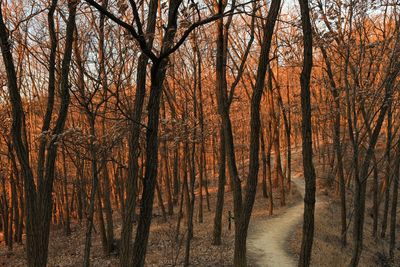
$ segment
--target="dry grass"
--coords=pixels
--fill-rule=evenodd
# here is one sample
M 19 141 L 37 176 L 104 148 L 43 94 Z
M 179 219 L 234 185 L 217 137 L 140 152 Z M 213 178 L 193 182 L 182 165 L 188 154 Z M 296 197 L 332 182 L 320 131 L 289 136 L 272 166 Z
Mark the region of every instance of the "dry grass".
M 340 233 L 341 229 L 340 218 L 340 203 L 337 196 L 333 195 L 326 196 L 327 191 L 324 187 L 325 181 L 329 180 L 329 174 L 324 174 L 320 168 L 317 171 L 319 179 L 318 184 L 320 185 L 317 191 L 326 193 L 323 195 L 319 194 L 315 220 L 315 232 L 312 256 L 312 266 L 348 266 L 350 262 L 352 253 L 352 223 L 348 228 L 348 247 L 342 248 L 340 240 Z M 394 262 L 390 263 L 388 260 L 388 239 L 376 239 L 372 237 L 373 220 L 369 212 L 372 207 L 371 195 L 367 195 L 365 223 L 364 228 L 364 247 L 359 266 L 365 267 L 388 266 L 400 266 L 400 254 L 399 249 L 396 249 Z M 297 258 L 300 250 L 301 242 L 301 233 L 302 229 L 300 224 L 289 241 L 291 251 Z M 352 195 L 349 191 L 347 194 L 348 219 L 351 218 L 352 206 Z M 399 236 L 396 244 L 400 243 Z M 400 225 L 396 228 L 399 229 Z

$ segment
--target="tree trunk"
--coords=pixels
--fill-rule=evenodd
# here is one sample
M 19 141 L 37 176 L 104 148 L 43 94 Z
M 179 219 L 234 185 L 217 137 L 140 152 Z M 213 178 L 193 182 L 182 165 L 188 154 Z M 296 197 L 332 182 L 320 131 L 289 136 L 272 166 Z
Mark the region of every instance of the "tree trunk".
M 384 187 L 385 191 L 384 193 L 385 197 L 384 202 L 384 206 L 381 230 L 381 238 L 384 238 L 386 234 L 388 216 L 390 197 L 390 183 L 392 174 L 391 167 L 391 157 L 392 135 L 392 109 L 390 105 L 388 108 L 387 121 L 386 152 L 385 150 L 386 163 L 386 167 L 384 183 Z
M 143 106 L 146 92 L 146 78 L 148 61 L 149 61 L 148 57 L 142 52 L 138 60 L 136 82 L 136 90 L 134 107 L 132 116 L 133 122 L 130 128 L 129 138 L 128 169 L 128 175 L 126 185 L 126 200 L 124 216 L 122 224 L 120 254 L 120 266 L 130 266 L 132 263 L 132 248 L 131 244 L 132 234 L 132 224 L 135 219 L 136 201 L 138 188 L 137 187 L 139 167 L 138 162 L 140 148 L 139 145 L 141 126 L 138 122 L 141 122 Z M 146 35 L 149 36 L 148 41 L 148 47 L 152 48 L 153 44 L 156 22 L 158 1 L 150 1 L 147 22 Z
M 358 178 L 355 182 L 354 213 L 353 236 L 353 255 L 350 264 L 352 266 L 358 266 L 363 247 L 363 231 L 365 211 L 365 200 L 367 179 L 369 175 L 369 169 L 371 161 L 373 157 L 374 151 L 388 107 L 391 106 L 394 84 L 395 79 L 400 71 L 400 62 L 397 56 L 393 56 L 392 68 L 390 68 L 387 74 L 384 85 L 385 89 L 384 99 L 383 100 L 376 123 L 375 127 L 372 132 L 362 167 L 360 170 L 360 174 Z M 394 49 L 394 55 L 400 52 L 400 47 L 398 44 Z M 395 40 L 399 41 L 400 35 L 398 32 Z
M 398 194 L 399 182 L 400 160 L 400 147 L 397 148 L 397 153 L 395 166 L 394 171 L 394 175 L 392 199 L 391 213 L 390 228 L 390 234 L 389 253 L 390 259 L 393 260 L 394 258 L 394 253 L 396 242 L 396 236 L 397 216 Z
M 87 217 L 85 239 L 85 243 L 83 263 L 83 267 L 90 267 L 90 256 L 91 244 L 92 232 L 94 221 L 93 223 L 95 208 L 96 196 L 99 184 L 98 176 L 97 159 L 97 153 L 96 148 L 94 144 L 94 139 L 96 135 L 95 132 L 95 123 L 93 114 L 88 114 L 90 127 L 90 133 L 92 137 L 90 141 L 90 145 L 89 149 L 91 154 L 91 167 L 92 181 L 92 185 L 89 203 L 89 208 Z M 99 207 L 100 209 L 101 202 L 100 197 L 98 197 L 99 202 Z M 103 245 L 104 248 L 104 242 Z
M 342 147 L 340 138 L 341 132 L 340 133 L 341 114 L 340 95 L 335 82 L 332 69 L 331 64 L 325 49 L 321 44 L 320 48 L 326 65 L 326 70 L 328 75 L 331 88 L 332 95 L 335 105 L 335 116 L 333 130 L 333 139 L 335 152 L 337 161 L 336 168 L 337 168 L 336 173 L 338 177 L 340 194 L 341 208 L 341 237 L 342 247 L 346 246 L 347 242 L 347 230 L 346 207 L 346 189 L 343 164 L 343 160 Z
M 143 182 L 143 191 L 142 196 L 140 216 L 133 249 L 133 266 L 144 266 L 145 257 L 151 221 L 154 196 L 154 192 L 157 175 L 158 155 L 158 131 L 160 107 L 160 98 L 167 65 L 167 59 L 162 59 L 164 60 L 154 62 L 151 71 L 151 86 L 148 107 L 148 122 L 146 134 L 146 151 L 145 174 Z
M 106 228 L 104 220 L 103 211 L 102 196 L 102 192 L 100 184 L 99 184 L 97 188 L 96 197 L 97 197 L 97 201 L 95 200 L 97 204 L 97 208 L 96 212 L 100 235 L 101 237 L 101 241 L 103 252 L 106 256 L 108 253 L 108 241 L 107 237 Z
M 24 114 L 21 97 L 19 91 L 12 53 L 11 42 L 9 42 L 9 32 L 4 22 L 0 4 L 0 34 L 1 50 L 7 75 L 8 86 L 12 109 L 12 126 L 11 133 L 17 156 L 22 172 L 24 179 L 26 206 L 26 228 L 27 238 L 26 242 L 28 265 L 30 267 L 41 267 L 46 266 L 47 262 L 52 203 L 52 198 L 51 196 L 53 187 L 55 160 L 57 155 L 58 139 L 54 137 L 47 146 L 46 167 L 43 180 L 39 180 L 38 189 L 36 190 L 33 173 L 30 163 L 28 146 L 26 140 L 26 132 L 23 131 L 25 123 Z M 62 62 L 61 75 L 61 88 L 60 92 L 61 104 L 55 126 L 52 131 L 52 136 L 58 136 L 63 130 L 67 115 L 70 101 L 68 76 L 71 59 L 73 36 L 75 25 L 76 3 L 69 0 L 68 5 L 69 15 L 67 22 L 64 55 Z M 49 10 L 49 25 L 54 31 L 53 16 L 57 3 L 53 1 Z M 49 64 L 51 68 L 53 64 Z M 51 106 L 50 102 L 47 106 Z
M 219 148 L 220 153 L 218 171 L 219 171 L 218 182 L 217 200 L 214 220 L 213 241 L 213 245 L 221 245 L 222 221 L 223 210 L 224 202 L 224 197 L 226 178 L 226 153 L 224 139 L 224 132 L 222 128 L 220 130 L 220 150 Z
M 161 211 L 161 215 L 163 219 L 163 222 L 166 222 L 167 220 L 167 215 L 163 201 L 162 195 L 158 181 L 156 181 L 156 189 L 158 204 L 158 206 Z
M 110 179 L 108 171 L 107 163 L 105 154 L 104 156 L 103 154 L 102 164 L 102 168 L 101 166 L 103 177 L 103 195 L 102 193 L 103 199 L 106 222 L 106 227 L 107 245 L 106 254 L 110 254 L 114 249 L 114 230 L 112 213 L 111 194 L 111 190 Z
M 302 146 L 303 166 L 306 188 L 305 187 L 303 233 L 300 257 L 298 265 L 299 267 L 310 266 L 312 246 L 313 245 L 314 227 L 315 194 L 315 172 L 312 157 L 312 135 L 311 116 L 310 89 L 310 77 L 313 63 L 312 56 L 312 34 L 308 3 L 308 0 L 299 0 L 301 11 L 302 28 L 303 32 L 304 50 L 303 67 L 300 80 L 301 88 L 302 129 Z
M 378 202 L 379 182 L 378 166 L 377 161 L 375 155 L 373 157 L 373 164 L 374 162 L 373 171 L 373 197 L 373 205 L 372 210 L 373 224 L 372 235 L 375 239 L 377 234 L 378 228 L 378 217 L 379 211 Z
M 68 188 L 67 177 L 68 173 L 66 161 L 65 152 L 64 147 L 62 147 L 62 151 L 63 169 L 63 178 L 64 198 L 65 206 L 64 204 L 66 215 L 65 213 L 64 231 L 67 236 L 69 236 L 71 233 L 70 222 L 70 214 L 68 192 Z
M 264 136 L 263 132 L 261 132 L 261 141 L 262 159 L 262 188 L 263 196 L 264 198 L 268 198 L 267 187 L 267 162 L 266 149 L 265 145 Z

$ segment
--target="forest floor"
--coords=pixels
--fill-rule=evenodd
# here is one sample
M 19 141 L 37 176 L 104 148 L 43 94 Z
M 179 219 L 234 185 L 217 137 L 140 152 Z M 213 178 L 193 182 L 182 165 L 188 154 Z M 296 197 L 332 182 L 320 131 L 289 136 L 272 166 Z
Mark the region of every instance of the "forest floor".
M 232 194 L 227 185 L 226 190 L 223 217 L 222 246 L 212 246 L 213 223 L 216 199 L 216 184 L 211 184 L 209 189 L 210 195 L 210 211 L 208 211 L 205 196 L 203 201 L 204 207 L 204 223 L 198 223 L 199 198 L 196 196 L 194 224 L 194 238 L 192 239 L 190 261 L 192 266 L 231 266 L 233 257 L 234 233 L 234 227 L 232 223 L 232 230 L 228 230 L 228 211 L 233 211 Z M 177 245 L 174 240 L 176 231 L 178 207 L 175 207 L 175 215 L 169 216 L 167 222 L 162 222 L 159 209 L 155 206 L 154 213 L 158 214 L 153 218 L 146 259 L 146 266 L 182 266 L 184 254 L 184 234 L 186 230 L 186 221 L 182 221 L 180 238 L 182 241 Z M 48 267 L 73 267 L 82 265 L 84 247 L 85 225 L 74 222 L 72 226 L 72 232 L 71 236 L 65 236 L 61 226 L 52 226 L 50 237 Z M 274 192 L 274 216 L 268 216 L 268 200 L 262 196 L 261 186 L 259 186 L 251 220 L 256 222 L 268 220 L 279 216 L 301 201 L 301 195 L 294 184 L 292 190 L 286 197 L 286 206 L 280 207 L 280 195 L 278 190 Z M 91 265 L 96 267 L 119 266 L 118 256 L 106 256 L 102 251 L 101 240 L 98 232 L 94 231 L 92 242 Z M 8 251 L 3 244 L 0 244 L 0 266 L 21 267 L 26 265 L 25 246 L 15 244 L 12 252 Z M 114 209 L 114 218 L 115 236 L 119 238 L 121 229 L 121 220 L 118 209 Z M 241 171 L 241 176 L 245 177 L 246 173 Z
M 348 266 L 350 262 L 352 254 L 352 224 L 348 222 L 348 228 L 347 239 L 348 243 L 347 247 L 342 248 L 340 238 L 340 204 L 339 197 L 335 194 L 334 190 L 327 190 L 326 181 L 332 180 L 332 174 L 318 165 L 316 166 L 317 178 L 317 190 L 320 204 L 324 198 L 324 205 L 317 205 L 315 212 L 315 228 L 313 248 L 312 253 L 311 266 L 324 266 L 335 267 Z M 398 245 L 395 252 L 395 258 L 393 262 L 388 261 L 388 247 L 389 241 L 388 236 L 389 228 L 387 231 L 386 238 L 382 239 L 375 239 L 372 235 L 373 224 L 372 211 L 373 204 L 371 195 L 372 191 L 368 189 L 366 205 L 366 209 L 364 231 L 364 244 L 359 266 L 366 267 L 375 267 L 379 266 L 388 267 L 400 267 L 400 248 Z M 301 243 L 302 233 L 302 224 L 297 224 L 288 241 L 287 247 L 288 253 L 294 255 L 294 259 L 298 260 Z M 353 208 L 353 196 L 350 190 L 346 194 L 348 214 L 346 219 L 351 220 Z M 396 244 L 400 244 L 400 236 L 398 235 Z M 381 223 L 379 222 L 378 234 L 381 228 Z M 378 218 L 383 218 L 381 213 Z

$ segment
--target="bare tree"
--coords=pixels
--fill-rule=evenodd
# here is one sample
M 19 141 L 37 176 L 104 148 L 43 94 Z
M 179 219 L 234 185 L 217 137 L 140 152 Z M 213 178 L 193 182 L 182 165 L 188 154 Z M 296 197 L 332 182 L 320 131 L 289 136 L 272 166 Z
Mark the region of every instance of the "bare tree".
M 47 266 L 48 247 L 51 215 L 52 201 L 52 192 L 54 177 L 54 168 L 57 152 L 59 135 L 62 133 L 67 116 L 70 99 L 69 92 L 69 82 L 68 78 L 71 59 L 72 49 L 73 35 L 75 27 L 76 1 L 68 1 L 69 16 L 67 21 L 66 38 L 61 71 L 61 104 L 55 125 L 51 132 L 52 137 L 45 152 L 41 152 L 40 155 L 38 170 L 37 185 L 35 185 L 34 176 L 29 158 L 28 144 L 26 143 L 23 128 L 25 124 L 25 120 L 21 96 L 19 91 L 10 40 L 9 32 L 4 21 L 0 3 L 0 25 L 1 47 L 4 62 L 7 72 L 8 88 L 11 100 L 13 125 L 11 130 L 13 142 L 22 171 L 24 179 L 27 209 L 26 220 L 28 266 Z M 48 100 L 46 118 L 42 127 L 45 132 L 49 129 L 53 110 L 54 77 L 55 53 L 56 42 L 55 38 L 54 29 L 53 15 L 57 5 L 57 1 L 52 1 L 49 11 L 49 28 L 51 33 L 52 45 L 52 53 L 49 63 L 49 94 L 50 96 Z M 43 162 L 47 162 L 42 170 Z

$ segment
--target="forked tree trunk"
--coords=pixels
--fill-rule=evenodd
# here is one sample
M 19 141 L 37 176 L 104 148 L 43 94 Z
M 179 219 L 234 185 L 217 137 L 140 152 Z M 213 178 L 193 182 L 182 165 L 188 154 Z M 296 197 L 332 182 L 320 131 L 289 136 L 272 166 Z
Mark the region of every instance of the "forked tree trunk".
M 111 194 L 111 188 L 107 162 L 107 153 L 103 153 L 101 160 L 101 166 L 103 185 L 103 190 L 102 195 L 104 206 L 106 222 L 106 230 L 107 246 L 105 252 L 108 256 L 114 249 L 114 229 L 112 213 Z M 100 76 L 103 92 L 104 106 L 104 110 L 107 109 L 108 87 L 106 68 L 105 61 L 105 31 L 104 27 L 106 18 L 104 14 L 100 14 L 99 31 L 99 50 Z M 106 133 L 106 118 L 104 115 L 101 122 L 102 124 L 102 132 L 104 136 Z M 102 0 L 102 6 L 106 8 L 108 5 L 108 0 Z
M 132 116 L 133 122 L 130 128 L 129 138 L 128 169 L 128 175 L 126 185 L 126 191 L 125 210 L 122 224 L 120 254 L 120 266 L 131 266 L 132 262 L 132 245 L 131 245 L 133 221 L 135 220 L 136 202 L 138 188 L 137 188 L 139 168 L 138 161 L 140 148 L 139 145 L 141 126 L 138 122 L 141 121 L 144 102 L 146 91 L 146 81 L 147 67 L 149 59 L 144 53 L 141 53 L 138 60 L 136 80 L 136 90 L 134 107 Z M 147 22 L 146 34 L 148 37 L 148 47 L 152 48 L 156 24 L 158 1 L 150 1 Z
M 43 267 L 47 265 L 48 247 L 52 205 L 52 194 L 54 175 L 55 161 L 57 154 L 58 138 L 53 138 L 47 146 L 46 165 L 44 175 L 39 177 L 44 179 L 38 179 L 38 190 L 35 186 L 33 172 L 30 164 L 29 155 L 29 150 L 26 141 L 26 134 L 23 130 L 25 123 L 22 101 L 18 87 L 16 73 L 12 53 L 11 41 L 9 43 L 9 32 L 3 19 L 0 2 L 0 45 L 7 76 L 8 86 L 12 109 L 12 123 L 11 135 L 24 180 L 26 205 L 26 228 L 27 238 L 26 242 L 28 266 L 33 267 Z M 55 126 L 51 134 L 57 137 L 63 130 L 67 116 L 70 101 L 69 88 L 69 81 L 68 77 L 72 52 L 73 35 L 75 27 L 76 1 L 68 1 L 68 6 L 69 16 L 67 20 L 64 56 L 62 61 L 60 91 L 61 104 Z M 50 31 L 52 36 L 52 53 L 54 61 L 49 63 L 50 68 L 49 73 L 49 93 L 54 85 L 54 78 L 54 73 L 55 51 L 54 46 L 55 40 L 53 15 L 58 1 L 52 1 L 49 11 L 48 19 Z M 52 103 L 48 102 L 48 112 L 51 116 L 53 110 Z
M 92 137 L 90 141 L 89 148 L 90 153 L 91 157 L 91 170 L 92 180 L 90 197 L 89 202 L 89 206 L 86 225 L 85 242 L 84 254 L 83 259 L 83 267 L 90 267 L 90 254 L 91 249 L 92 233 L 94 222 L 94 217 L 96 198 L 98 187 L 99 185 L 97 161 L 97 151 L 94 143 L 95 141 L 94 139 L 96 135 L 95 132 L 95 123 L 93 114 L 87 114 L 88 118 L 90 127 L 90 134 Z M 100 210 L 101 206 L 101 199 L 99 195 L 98 200 L 98 215 L 101 216 L 99 221 L 103 221 L 102 215 L 102 211 Z M 105 238 L 103 233 L 103 249 L 104 247 L 104 242 L 106 242 Z
M 326 70 L 328 75 L 331 88 L 332 96 L 334 100 L 335 106 L 335 116 L 333 130 L 333 139 L 335 152 L 337 161 L 336 166 L 337 170 L 336 171 L 338 177 L 339 185 L 340 196 L 341 206 L 341 238 L 342 246 L 347 246 L 347 230 L 346 207 L 346 193 L 344 171 L 342 155 L 343 156 L 342 150 L 340 125 L 341 121 L 341 114 L 340 95 L 335 82 L 333 73 L 330 61 L 325 49 L 321 44 L 320 48 L 326 65 Z
M 383 100 L 375 126 L 371 131 L 372 133 L 369 141 L 368 146 L 359 177 L 355 182 L 354 211 L 353 238 L 353 253 L 350 266 L 358 266 L 363 247 L 363 232 L 365 212 L 365 200 L 367 179 L 369 175 L 369 169 L 373 156 L 374 151 L 388 107 L 391 106 L 392 98 L 394 91 L 394 83 L 400 71 L 400 62 L 398 55 L 400 52 L 400 47 L 399 43 L 400 39 L 400 32 L 396 32 L 396 46 L 392 55 L 392 64 L 390 69 L 389 69 L 385 78 L 384 85 L 385 91 Z
M 260 113 L 259 113 L 261 98 L 264 86 L 265 76 L 269 60 L 269 53 L 275 24 L 280 8 L 280 0 L 272 1 L 266 21 L 264 25 L 261 50 L 258 64 L 257 77 L 251 101 L 251 120 L 250 125 L 251 129 L 250 138 L 250 151 L 249 172 L 244 200 L 242 194 L 241 182 L 238 174 L 235 156 L 234 143 L 231 124 L 228 107 L 228 98 L 224 83 L 226 76 L 226 72 L 224 64 L 226 61 L 226 46 L 224 43 L 224 27 L 223 20 L 217 21 L 217 52 L 216 61 L 217 89 L 218 110 L 221 118 L 224 131 L 225 143 L 227 154 L 228 169 L 230 174 L 233 191 L 234 205 L 235 229 L 234 266 L 237 267 L 247 266 L 246 251 L 246 246 L 247 232 L 252 209 L 254 202 L 258 178 L 259 160 L 260 124 Z M 216 9 L 219 14 L 223 13 L 225 7 L 223 2 L 219 1 Z
M 145 257 L 146 253 L 152 214 L 154 196 L 154 192 L 157 175 L 158 163 L 158 135 L 160 108 L 160 101 L 163 84 L 165 77 L 168 60 L 169 59 L 166 58 L 153 61 L 153 65 L 151 69 L 151 85 L 148 106 L 148 122 L 146 134 L 146 152 L 145 173 L 143 183 L 143 189 L 140 216 L 133 248 L 133 266 L 135 267 L 144 266 Z M 172 39 L 175 34 L 175 31 L 171 31 Z M 165 42 L 169 45 L 172 40 L 169 40 Z

